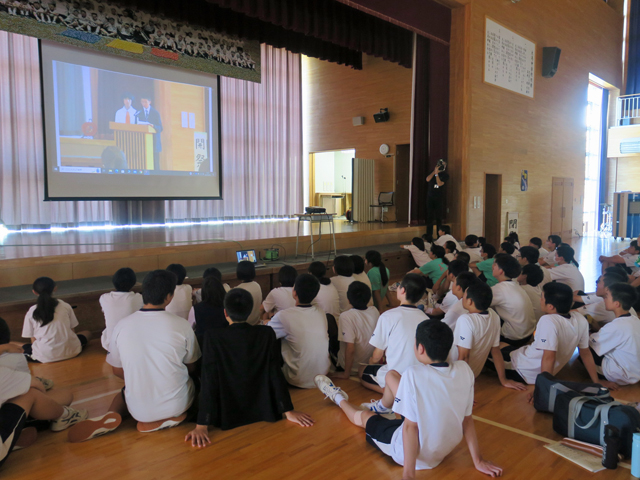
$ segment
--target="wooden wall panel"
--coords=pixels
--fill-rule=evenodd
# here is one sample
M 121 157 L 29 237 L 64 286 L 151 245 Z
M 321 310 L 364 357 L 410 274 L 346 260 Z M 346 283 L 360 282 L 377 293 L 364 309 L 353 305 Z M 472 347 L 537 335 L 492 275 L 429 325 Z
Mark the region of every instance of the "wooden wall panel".
M 619 192 L 622 191 L 627 191 L 636 192 L 640 191 L 640 156 L 624 158 L 617 158 L 617 163 L 615 187 L 615 191 Z

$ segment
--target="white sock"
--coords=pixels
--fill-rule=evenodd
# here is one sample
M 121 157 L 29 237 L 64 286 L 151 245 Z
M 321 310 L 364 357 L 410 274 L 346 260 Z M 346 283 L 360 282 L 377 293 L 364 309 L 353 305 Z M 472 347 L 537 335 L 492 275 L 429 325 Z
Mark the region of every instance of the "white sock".
M 344 400 L 346 400 L 344 396 L 339 393 L 337 394 L 336 395 L 334 401 L 338 407 L 339 405 L 340 407 L 340 403 Z

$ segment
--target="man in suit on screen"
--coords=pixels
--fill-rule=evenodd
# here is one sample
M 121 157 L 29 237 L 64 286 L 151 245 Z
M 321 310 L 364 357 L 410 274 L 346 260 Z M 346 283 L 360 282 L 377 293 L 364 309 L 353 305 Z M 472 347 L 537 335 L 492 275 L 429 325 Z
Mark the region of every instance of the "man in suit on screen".
M 142 96 L 140 100 L 142 106 L 141 110 L 137 112 L 136 116 L 138 124 L 149 124 L 157 131 L 154 135 L 154 170 L 160 170 L 159 154 L 162 150 L 161 135 L 163 128 L 160 114 L 156 109 L 151 106 L 152 100 L 148 97 Z

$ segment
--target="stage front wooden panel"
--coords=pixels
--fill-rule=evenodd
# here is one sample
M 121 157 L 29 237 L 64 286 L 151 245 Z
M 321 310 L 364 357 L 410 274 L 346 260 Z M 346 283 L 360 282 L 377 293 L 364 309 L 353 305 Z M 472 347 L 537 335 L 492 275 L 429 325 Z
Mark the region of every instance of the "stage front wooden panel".
M 125 124 L 116 122 L 109 122 L 110 129 L 114 130 L 116 144 L 124 153 L 127 160 L 127 164 L 130 169 L 145 170 L 154 170 L 154 165 L 153 134 L 156 133 L 155 129 L 150 125 Z

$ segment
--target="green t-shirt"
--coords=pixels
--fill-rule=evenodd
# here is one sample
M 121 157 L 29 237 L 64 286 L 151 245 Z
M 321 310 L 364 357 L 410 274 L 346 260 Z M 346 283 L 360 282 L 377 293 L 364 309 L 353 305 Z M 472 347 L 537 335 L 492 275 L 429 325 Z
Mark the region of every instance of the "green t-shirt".
M 438 281 L 442 274 L 444 272 L 448 270 L 448 265 L 444 264 L 442 259 L 437 258 L 425 264 L 421 267 L 419 269 L 422 273 L 430 278 L 434 283 Z
M 387 275 L 387 283 L 384 287 L 382 284 L 380 269 L 377 267 L 372 267 L 367 273 L 369 279 L 371 283 L 371 288 L 372 292 L 379 290 L 381 299 L 385 298 L 389 285 L 390 273 L 389 269 L 385 267 Z
M 484 274 L 484 275 L 487 280 L 487 284 L 492 287 L 498 283 L 497 279 L 493 276 L 492 271 L 494 260 L 495 259 L 491 258 L 477 263 L 476 266 L 480 272 Z

